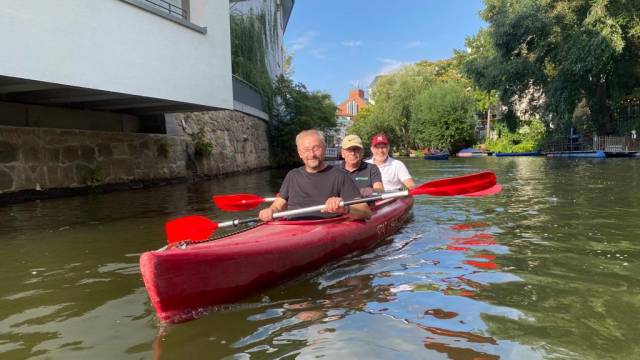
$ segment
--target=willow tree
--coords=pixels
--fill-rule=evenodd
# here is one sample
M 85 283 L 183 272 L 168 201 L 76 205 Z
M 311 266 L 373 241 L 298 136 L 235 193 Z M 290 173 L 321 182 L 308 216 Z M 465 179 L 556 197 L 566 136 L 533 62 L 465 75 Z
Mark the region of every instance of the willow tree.
M 533 89 L 539 89 L 545 96 L 545 110 L 555 119 L 569 121 L 577 105 L 584 100 L 589 108 L 593 127 L 598 133 L 608 133 L 614 130 L 610 117 L 613 105 L 623 97 L 637 91 L 640 86 L 640 24 L 640 2 L 620 0 L 485 0 L 485 8 L 480 14 L 490 26 L 466 42 L 470 52 L 465 65 L 466 73 L 484 90 L 498 89 L 502 103 L 513 105 L 514 100 L 524 96 Z
M 410 129 L 416 140 L 420 145 L 429 147 L 456 151 L 465 146 L 473 143 L 474 138 L 476 105 L 473 91 L 465 86 L 464 81 L 449 81 L 436 83 L 417 97 L 413 109 L 413 117 Z

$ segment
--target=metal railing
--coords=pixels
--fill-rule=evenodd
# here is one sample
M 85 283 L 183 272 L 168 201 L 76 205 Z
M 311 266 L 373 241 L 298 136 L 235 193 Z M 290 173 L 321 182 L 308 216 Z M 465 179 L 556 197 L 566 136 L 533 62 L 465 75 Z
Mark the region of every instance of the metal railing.
M 262 97 L 260 93 L 256 87 L 246 81 L 235 75 L 232 75 L 232 85 L 233 97 L 234 101 L 238 101 L 257 110 L 263 111 L 266 109 L 263 109 Z
M 156 8 L 168 13 L 169 15 L 174 16 L 181 18 L 185 20 L 189 20 L 189 15 L 187 10 L 181 7 L 164 0 L 143 0 L 147 3 Z
M 325 158 L 328 159 L 339 159 L 338 155 L 339 153 L 339 148 L 335 147 L 327 147 L 325 153 Z
M 567 141 L 548 143 L 543 147 L 546 152 L 552 152 L 575 151 L 590 151 L 595 150 L 592 143 L 591 139 L 584 137 L 586 138 L 574 139 L 568 139 Z
M 602 150 L 606 152 L 635 152 L 640 151 L 640 139 L 627 136 L 595 136 L 593 140 L 593 150 Z

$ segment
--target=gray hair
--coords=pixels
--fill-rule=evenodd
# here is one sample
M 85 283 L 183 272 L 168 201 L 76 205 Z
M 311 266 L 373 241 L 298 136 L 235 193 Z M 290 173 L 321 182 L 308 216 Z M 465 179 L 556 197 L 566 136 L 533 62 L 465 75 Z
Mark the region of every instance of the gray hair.
M 300 143 L 303 137 L 310 136 L 310 135 L 317 136 L 320 140 L 324 148 L 325 147 L 326 149 L 326 144 L 324 134 L 323 132 L 315 129 L 311 129 L 309 130 L 305 130 L 300 132 L 296 137 L 296 146 L 300 148 Z

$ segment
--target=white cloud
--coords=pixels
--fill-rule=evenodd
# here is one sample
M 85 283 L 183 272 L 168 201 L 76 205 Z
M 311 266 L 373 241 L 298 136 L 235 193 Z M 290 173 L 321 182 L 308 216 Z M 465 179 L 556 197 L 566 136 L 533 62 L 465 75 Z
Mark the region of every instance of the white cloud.
M 411 64 L 411 62 L 404 61 L 393 59 L 379 59 L 380 62 L 383 63 L 382 67 L 378 70 L 378 74 L 386 74 L 394 72 L 404 66 L 407 65 Z
M 307 32 L 296 38 L 289 41 L 288 50 L 293 53 L 302 50 L 310 45 L 315 37 L 319 34 L 312 31 L 311 32 Z
M 392 73 L 398 70 L 403 66 L 412 64 L 414 62 L 392 59 L 379 59 L 377 60 L 383 64 L 375 73 L 371 73 L 363 77 L 359 82 L 359 83 L 368 88 L 375 78 L 376 76 L 386 74 Z
M 416 48 L 421 47 L 425 45 L 424 42 L 417 40 L 416 41 L 412 41 L 408 42 L 405 46 L 407 48 Z
M 326 59 L 328 58 L 326 49 L 324 48 L 315 48 L 309 51 L 314 56 L 319 59 Z
M 341 44 L 346 47 L 359 47 L 363 45 L 363 41 L 361 40 L 352 40 L 348 41 L 343 41 Z

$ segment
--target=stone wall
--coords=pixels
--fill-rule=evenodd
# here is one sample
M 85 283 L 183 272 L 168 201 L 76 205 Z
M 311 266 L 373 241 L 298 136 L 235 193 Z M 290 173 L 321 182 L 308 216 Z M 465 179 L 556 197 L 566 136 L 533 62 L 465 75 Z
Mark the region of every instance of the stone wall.
M 196 142 L 199 132 L 212 144 L 213 150 L 210 156 L 197 159 L 195 163 L 197 167 L 194 171 L 201 175 L 214 175 L 232 172 L 246 171 L 246 170 L 269 167 L 269 152 L 267 136 L 267 125 L 264 121 L 237 111 L 224 111 L 192 113 L 175 115 L 175 121 L 182 134 L 192 139 L 191 145 Z
M 162 179 L 188 179 L 194 177 L 206 177 L 270 166 L 267 139 L 267 126 L 265 122 L 245 114 L 232 111 L 217 111 L 201 113 L 180 114 L 170 117 L 178 131 L 174 136 L 153 134 L 121 133 L 64 129 L 0 126 L 0 196 L 25 191 L 36 193 L 41 190 L 72 188 L 83 188 L 135 182 L 145 182 Z M 195 143 L 198 139 L 212 143 L 212 154 L 199 157 L 194 155 Z

